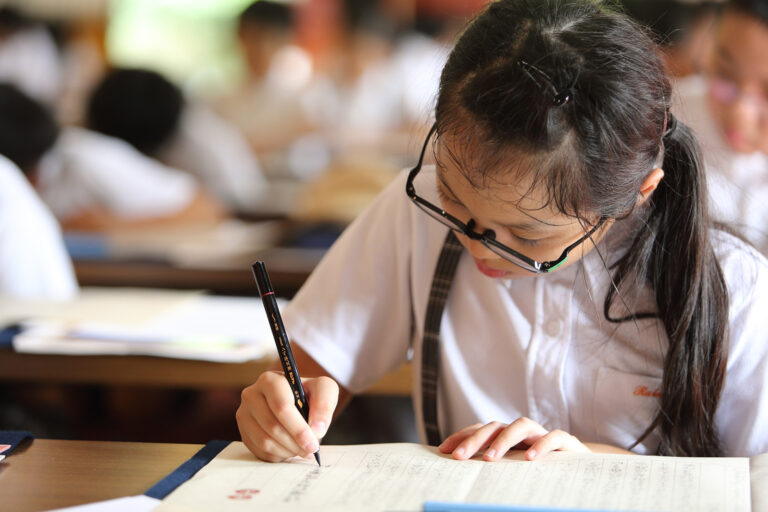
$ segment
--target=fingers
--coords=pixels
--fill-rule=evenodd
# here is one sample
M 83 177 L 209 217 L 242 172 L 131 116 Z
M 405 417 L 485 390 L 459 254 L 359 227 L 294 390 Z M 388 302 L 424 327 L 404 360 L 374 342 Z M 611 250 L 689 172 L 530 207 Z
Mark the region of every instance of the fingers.
M 309 426 L 318 439 L 324 437 L 332 420 L 334 412 L 338 403 L 339 395 L 339 386 L 334 380 L 324 376 L 314 379 L 310 379 L 303 381 L 306 395 L 309 402 Z
M 465 460 L 474 456 L 477 452 L 486 448 L 504 428 L 505 424 L 498 422 L 492 422 L 478 427 L 474 426 L 458 432 L 451 437 L 451 444 L 455 444 L 455 448 L 450 450 L 454 458 L 458 460 Z M 444 443 L 446 451 L 450 445 Z
M 295 405 L 293 392 L 282 374 L 275 372 L 265 372 L 258 380 L 264 380 L 263 387 L 267 405 L 270 412 L 275 416 L 276 424 L 268 425 L 275 430 L 266 432 L 269 434 L 282 435 L 282 429 L 286 432 L 300 448 L 300 452 L 294 454 L 302 456 L 313 453 L 319 448 L 319 441 L 308 425 Z M 268 423 L 268 417 L 263 420 Z M 261 413 L 266 414 L 262 409 Z
M 455 459 L 464 460 L 472 457 L 481 451 L 485 450 L 483 458 L 488 461 L 495 461 L 500 459 L 511 449 L 519 447 L 527 447 L 526 456 L 529 460 L 533 460 L 537 457 L 553 451 L 589 452 L 590 450 L 574 436 L 561 430 L 548 431 L 535 421 L 522 417 L 508 425 L 500 422 L 491 422 L 485 425 L 478 423 L 465 428 L 449 436 L 438 448 L 442 453 L 451 453 Z
M 262 374 L 255 384 L 243 390 L 241 403 L 236 415 L 239 430 L 243 441 L 252 453 L 261 459 L 272 462 L 296 456 L 304 456 L 314 453 L 319 447 L 318 439 L 294 404 L 293 393 L 282 373 L 269 371 Z M 324 393 L 317 393 L 322 397 Z M 329 387 L 326 382 L 325 387 Z
M 242 441 L 251 452 L 258 458 L 267 462 L 278 462 L 290 458 L 293 454 L 277 443 L 272 440 L 249 413 L 242 411 L 242 407 L 238 410 L 237 417 L 237 421 Z
M 450 453 L 454 451 L 458 445 L 470 435 L 483 426 L 483 423 L 475 423 L 456 432 L 445 439 L 437 448 L 443 453 Z
M 554 451 L 588 452 L 592 451 L 574 436 L 561 430 L 554 430 L 536 440 L 526 452 L 526 456 L 530 461 L 542 455 Z
M 484 460 L 494 461 L 499 459 L 505 455 L 509 450 L 518 445 L 530 446 L 547 434 L 547 430 L 542 426 L 536 422 L 525 417 L 521 417 L 510 424 L 501 432 L 489 446 L 484 455 Z

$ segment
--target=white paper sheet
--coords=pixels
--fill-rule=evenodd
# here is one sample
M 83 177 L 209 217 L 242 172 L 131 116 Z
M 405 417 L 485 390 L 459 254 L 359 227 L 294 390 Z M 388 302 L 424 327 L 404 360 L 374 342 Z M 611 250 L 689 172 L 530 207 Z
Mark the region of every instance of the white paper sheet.
M 321 446 L 322 468 L 309 459 L 273 464 L 258 462 L 241 443 L 233 443 L 189 481 L 168 496 L 158 508 L 159 512 L 210 510 L 224 511 L 253 510 L 293 511 L 298 510 L 345 511 L 421 510 L 424 501 L 469 502 L 550 507 L 656 511 L 703 510 L 745 512 L 750 510 L 749 458 L 689 458 L 553 453 L 538 461 L 525 461 L 520 454 L 491 464 L 480 460 L 458 461 L 437 453 L 435 448 L 412 444 Z
M 197 293 L 162 291 L 114 289 L 110 291 L 86 291 L 83 296 L 70 303 L 61 303 L 54 307 L 46 304 L 40 309 L 31 305 L 27 310 L 16 308 L 19 315 L 26 311 L 25 331 L 14 338 L 14 347 L 17 352 L 77 355 L 141 355 L 193 359 L 220 362 L 243 362 L 274 354 L 274 343 L 261 300 L 257 298 L 207 296 Z

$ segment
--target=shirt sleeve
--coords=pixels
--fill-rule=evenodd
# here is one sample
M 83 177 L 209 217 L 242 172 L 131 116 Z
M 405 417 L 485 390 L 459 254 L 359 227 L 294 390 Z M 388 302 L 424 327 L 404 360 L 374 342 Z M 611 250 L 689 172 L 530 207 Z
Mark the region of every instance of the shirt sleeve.
M 267 184 L 258 161 L 243 135 L 204 106 L 195 104 L 187 107 L 183 116 L 177 135 L 160 157 L 162 161 L 174 167 L 189 172 L 195 176 L 222 201 L 238 210 L 250 210 L 260 202 L 267 190 Z
M 91 207 L 101 207 L 125 219 L 137 219 L 172 215 L 186 209 L 197 195 L 199 188 L 194 178 L 181 171 L 166 166 L 142 154 L 124 141 L 85 130 L 69 129 L 62 135 L 57 154 L 60 159 L 61 172 L 53 184 L 48 183 L 45 188 L 46 200 L 58 216 L 65 219 Z
M 730 296 L 729 315 L 730 319 L 729 354 L 725 383 L 716 415 L 716 423 L 727 456 L 751 456 L 768 451 L 768 319 L 765 313 L 768 309 L 768 261 L 754 249 L 730 236 L 722 235 L 721 249 L 725 248 L 725 254 L 720 259 Z
M 355 393 L 363 391 L 388 372 L 396 370 L 407 359 L 411 332 L 411 303 L 409 284 L 411 206 L 405 193 L 405 173 L 394 180 L 366 211 L 359 216 L 339 238 L 286 309 L 285 322 L 289 336 L 297 343 L 344 387 Z
M 0 295 L 22 299 L 37 299 L 66 300 L 76 295 L 78 288 L 71 262 L 65 248 L 58 224 L 20 172 L 8 161 L 0 157 Z

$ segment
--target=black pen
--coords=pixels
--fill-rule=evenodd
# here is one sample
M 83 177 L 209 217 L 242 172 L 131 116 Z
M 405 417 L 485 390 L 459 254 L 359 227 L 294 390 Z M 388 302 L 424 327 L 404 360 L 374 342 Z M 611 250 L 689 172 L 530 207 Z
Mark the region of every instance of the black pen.
M 281 364 L 294 396 L 295 405 L 307 422 L 309 421 L 309 408 L 299 374 L 279 310 L 273 289 L 263 261 L 258 261 L 252 264 L 252 269 L 265 309 L 276 345 Z M 319 449 L 313 454 L 319 466 L 320 464 Z

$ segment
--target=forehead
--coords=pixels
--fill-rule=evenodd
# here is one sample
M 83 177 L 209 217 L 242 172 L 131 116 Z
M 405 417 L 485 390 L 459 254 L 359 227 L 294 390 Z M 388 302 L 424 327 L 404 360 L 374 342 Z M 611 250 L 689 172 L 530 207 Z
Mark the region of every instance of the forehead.
M 718 26 L 716 34 L 716 48 L 721 57 L 727 57 L 731 66 L 735 67 L 744 78 L 754 78 L 768 83 L 768 61 L 765 57 L 765 52 L 768 47 L 768 25 L 757 19 L 737 10 L 730 9 L 725 11 Z
M 476 143 L 469 141 L 457 141 L 455 137 L 446 135 L 437 140 L 435 147 L 435 155 L 438 181 L 455 194 L 463 204 L 481 202 L 488 207 L 506 213 L 520 213 L 540 219 L 563 216 L 551 199 L 545 180 L 537 179 L 536 170 L 537 163 L 535 158 L 527 158 L 518 151 L 504 150 L 483 154 Z

